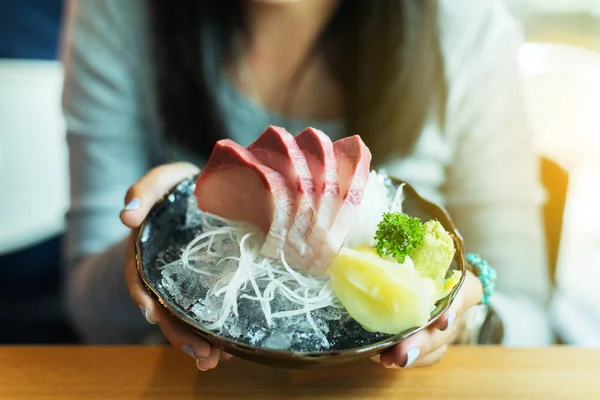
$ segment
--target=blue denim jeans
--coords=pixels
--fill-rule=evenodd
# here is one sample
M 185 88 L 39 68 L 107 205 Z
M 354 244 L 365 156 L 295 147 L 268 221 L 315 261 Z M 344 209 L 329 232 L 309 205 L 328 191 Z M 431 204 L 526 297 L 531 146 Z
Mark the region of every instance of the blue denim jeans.
M 55 343 L 64 344 L 77 342 L 76 336 L 69 323 L 65 308 L 61 262 L 61 250 L 62 236 L 56 236 L 27 248 L 8 254 L 0 255 L 0 328 L 0 344 L 34 344 Z

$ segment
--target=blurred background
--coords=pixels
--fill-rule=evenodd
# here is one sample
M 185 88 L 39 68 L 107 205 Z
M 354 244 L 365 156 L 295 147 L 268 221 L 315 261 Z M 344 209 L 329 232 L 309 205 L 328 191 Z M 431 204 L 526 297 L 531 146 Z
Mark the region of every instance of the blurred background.
M 600 228 L 600 126 L 600 0 L 507 0 L 515 15 L 523 25 L 526 41 L 521 50 L 520 59 L 525 78 L 525 92 L 538 152 L 542 158 L 542 178 L 548 190 L 548 200 L 545 211 L 547 236 L 550 248 L 550 266 L 556 289 L 551 306 L 551 317 L 560 340 L 565 343 L 600 347 Z
M 68 161 L 61 107 L 62 68 L 60 58 L 61 19 L 66 13 L 64 0 L 21 0 L 0 2 L 0 188 L 0 284 L 0 343 L 72 343 L 78 341 L 67 321 L 62 304 L 60 258 L 60 245 L 64 227 L 64 215 L 68 206 Z M 546 191 L 545 217 L 550 259 L 549 267 L 555 286 L 550 312 L 561 343 L 600 347 L 600 179 L 600 38 L 600 0 L 498 0 L 507 1 L 516 18 L 522 23 L 526 39 L 519 56 L 525 80 L 525 95 L 542 167 L 541 175 Z

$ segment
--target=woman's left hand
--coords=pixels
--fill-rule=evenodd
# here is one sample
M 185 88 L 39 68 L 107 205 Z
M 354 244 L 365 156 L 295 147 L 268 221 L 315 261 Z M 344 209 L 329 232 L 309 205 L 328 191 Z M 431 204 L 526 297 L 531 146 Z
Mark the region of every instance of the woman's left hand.
M 381 355 L 372 359 L 387 368 L 400 368 L 429 366 L 436 363 L 442 359 L 449 345 L 453 343 L 459 332 L 460 320 L 466 310 L 480 303 L 483 293 L 481 282 L 474 274 L 468 271 L 463 285 L 459 291 L 457 296 L 448 310 L 429 327 L 404 340 L 393 347 L 384 351 Z

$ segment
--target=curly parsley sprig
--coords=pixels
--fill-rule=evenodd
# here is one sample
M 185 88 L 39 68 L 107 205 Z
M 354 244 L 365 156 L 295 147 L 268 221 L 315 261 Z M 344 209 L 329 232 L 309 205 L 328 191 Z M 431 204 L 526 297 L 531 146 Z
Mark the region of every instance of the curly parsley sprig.
M 405 257 L 409 255 L 423 242 L 425 231 L 422 222 L 418 218 L 409 216 L 400 212 L 391 213 L 387 212 L 383 214 L 383 218 L 379 224 L 374 238 L 376 242 L 375 249 L 380 257 L 387 256 L 391 256 L 400 263 L 405 262 Z

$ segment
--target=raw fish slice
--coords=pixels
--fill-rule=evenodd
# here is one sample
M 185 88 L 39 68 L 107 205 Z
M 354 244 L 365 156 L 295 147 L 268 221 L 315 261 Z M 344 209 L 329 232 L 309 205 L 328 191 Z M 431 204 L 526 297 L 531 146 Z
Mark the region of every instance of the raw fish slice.
M 371 171 L 365 188 L 361 203 L 356 215 L 353 219 L 352 226 L 349 231 L 344 240 L 343 246 L 351 248 L 361 245 L 371 247 L 375 245 L 376 243 L 374 238 L 379 224 L 385 212 L 392 212 L 401 211 L 401 207 L 393 207 L 390 203 L 390 192 L 385 182 L 377 171 Z M 396 196 L 401 195 L 402 188 L 399 188 Z
M 328 136 L 321 131 L 313 128 L 307 128 L 296 136 L 296 142 L 304 154 L 314 182 L 315 188 L 315 194 L 316 216 L 313 228 L 307 239 L 308 245 L 313 249 L 320 249 L 327 236 L 327 233 L 341 205 L 340 190 L 338 179 L 338 170 L 337 163 L 332 142 Z
M 304 268 L 304 264 L 309 261 L 310 257 L 307 239 L 314 222 L 315 210 L 314 196 L 315 192 L 315 186 L 305 156 L 298 146 L 293 135 L 283 128 L 271 126 L 260 135 L 247 149 L 266 166 L 278 172 L 287 179 L 292 190 L 296 208 L 291 211 L 293 215 L 284 247 L 284 252 L 287 261 L 299 268 Z M 268 249 L 264 254 L 272 254 L 274 249 Z
M 355 135 L 333 142 L 334 153 L 337 161 L 341 197 L 343 201 L 330 229 L 319 258 L 322 263 L 327 263 L 331 262 L 339 250 L 353 225 L 361 203 L 370 173 L 371 153 L 359 136 Z
M 198 201 L 198 207 L 202 210 L 231 220 L 248 222 L 258 227 L 267 236 L 262 250 L 270 251 L 266 256 L 275 258 L 279 256 L 279 250 L 283 248 L 295 207 L 293 191 L 287 179 L 282 175 L 264 165 L 247 149 L 230 140 L 226 139 L 217 142 L 209 159 L 196 183 L 195 194 Z

